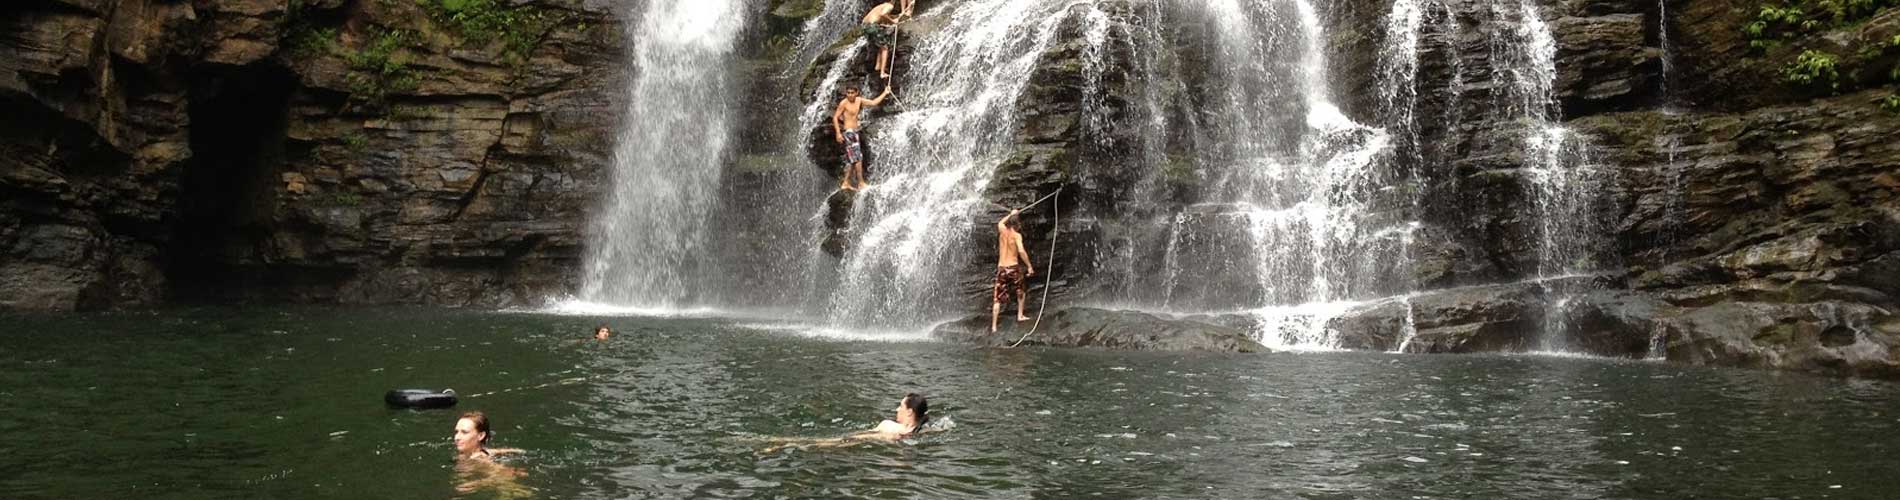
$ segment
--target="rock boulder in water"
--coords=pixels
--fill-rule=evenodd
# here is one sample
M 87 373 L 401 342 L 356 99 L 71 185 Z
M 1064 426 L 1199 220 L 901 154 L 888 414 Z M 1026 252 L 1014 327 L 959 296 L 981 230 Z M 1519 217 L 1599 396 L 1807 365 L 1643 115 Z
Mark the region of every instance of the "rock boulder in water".
M 1049 312 L 1038 329 L 1022 345 L 1066 347 L 1094 347 L 1115 350 L 1154 351 L 1203 351 L 1251 353 L 1271 351 L 1242 330 L 1191 319 L 1170 318 L 1147 313 L 1086 308 L 1068 308 Z M 998 333 L 989 333 L 990 315 L 982 314 L 939 325 L 931 334 L 935 338 L 995 347 L 1008 346 L 1028 332 L 1034 321 L 1016 323 L 1007 315 L 1013 311 L 1006 311 Z

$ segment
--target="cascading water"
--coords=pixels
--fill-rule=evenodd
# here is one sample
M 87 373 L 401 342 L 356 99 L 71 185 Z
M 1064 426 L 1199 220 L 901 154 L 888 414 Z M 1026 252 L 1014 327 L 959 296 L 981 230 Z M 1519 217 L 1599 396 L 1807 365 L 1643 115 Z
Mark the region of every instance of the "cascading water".
M 789 54 L 788 69 L 801 70 L 810 65 L 823 51 L 829 45 L 835 41 L 835 35 L 855 25 L 860 18 L 862 2 L 847 0 L 825 0 L 821 11 L 806 22 L 801 30 L 796 46 Z
M 1019 114 L 1016 103 L 1063 24 L 1073 16 L 1094 9 L 1093 2 L 1082 0 L 974 0 L 933 10 L 930 15 L 946 18 L 942 27 L 913 41 L 901 102 L 904 112 L 867 122 L 867 147 L 876 151 L 877 164 L 870 167 L 873 187 L 856 194 L 849 222 L 853 237 L 837 267 L 838 283 L 827 306 L 827 322 L 857 328 L 913 328 L 972 306 L 956 302 L 963 265 L 982 242 L 971 239 L 991 223 L 977 218 L 991 208 L 983 195 L 996 168 L 1016 152 L 1008 140 L 1016 133 Z
M 1380 52 L 1378 86 L 1384 97 L 1379 110 L 1381 123 L 1400 138 L 1387 157 L 1408 169 L 1406 177 L 1418 182 L 1418 168 L 1426 161 L 1420 149 L 1419 125 L 1417 121 L 1419 48 L 1426 7 L 1417 0 L 1394 0 L 1385 28 L 1386 40 Z M 1403 351 L 1417 334 L 1415 309 L 1409 293 L 1398 299 L 1405 312 L 1399 341 L 1394 348 Z M 1418 226 L 1416 222 L 1405 232 L 1401 247 L 1409 252 L 1414 243 L 1412 236 Z M 1412 214 L 1420 214 L 1422 198 L 1413 196 Z M 1410 275 L 1412 259 L 1406 258 L 1402 271 Z
M 1236 307 L 1253 312 L 1262 342 L 1274 347 L 1320 347 L 1329 344 L 1325 323 L 1357 301 L 1403 289 L 1389 271 L 1405 260 L 1402 231 L 1410 225 L 1373 206 L 1392 201 L 1379 189 L 1397 179 L 1389 169 L 1380 169 L 1379 155 L 1391 145 L 1387 132 L 1352 122 L 1333 104 L 1325 54 L 1325 36 L 1317 8 L 1310 1 L 1253 2 L 1210 0 L 1200 5 L 1213 21 L 1214 54 L 1201 115 L 1209 118 L 1201 129 L 1194 161 L 1210 173 L 1214 188 L 1177 220 L 1177 233 L 1169 236 L 1170 285 L 1165 307 L 1178 310 L 1215 310 Z M 1231 276 L 1245 276 L 1238 287 Z
M 675 2 L 652 2 L 629 26 L 634 71 L 626 116 L 616 141 L 610 195 L 594 222 L 580 298 L 585 301 L 643 308 L 674 309 L 708 301 L 700 276 L 706 265 L 699 256 L 706 245 L 708 219 L 717 199 L 721 168 L 728 156 L 728 134 L 737 106 L 736 86 L 729 72 L 736 42 L 747 20 L 744 0 L 698 0 Z
M 1533 203 L 1538 238 L 1536 279 L 1545 286 L 1551 306 L 1546 312 L 1541 348 L 1554 351 L 1565 350 L 1555 334 L 1565 327 L 1560 323 L 1573 296 L 1583 291 L 1573 280 L 1561 279 L 1581 275 L 1597 269 L 1603 226 L 1596 207 L 1607 172 L 1592 164 L 1585 140 L 1561 124 L 1555 92 L 1556 70 L 1556 41 L 1536 5 L 1529 0 L 1495 0 L 1490 6 L 1495 21 L 1514 26 L 1507 36 L 1492 40 L 1494 71 L 1511 85 L 1501 97 L 1500 109 L 1525 123 L 1523 134 L 1526 186 Z

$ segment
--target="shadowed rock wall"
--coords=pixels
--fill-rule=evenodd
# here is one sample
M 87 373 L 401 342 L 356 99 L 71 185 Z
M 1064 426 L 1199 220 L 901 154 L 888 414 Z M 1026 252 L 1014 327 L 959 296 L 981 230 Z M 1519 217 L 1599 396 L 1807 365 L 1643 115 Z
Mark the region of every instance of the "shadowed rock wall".
M 0 181 L 0 308 L 55 310 L 151 305 L 169 299 L 271 300 L 500 306 L 522 303 L 567 289 L 582 241 L 580 231 L 604 176 L 621 90 L 619 7 L 595 0 L 543 0 L 498 4 L 518 15 L 509 23 L 475 28 L 450 20 L 438 6 L 407 2 L 332 0 L 27 0 L 0 7 Z

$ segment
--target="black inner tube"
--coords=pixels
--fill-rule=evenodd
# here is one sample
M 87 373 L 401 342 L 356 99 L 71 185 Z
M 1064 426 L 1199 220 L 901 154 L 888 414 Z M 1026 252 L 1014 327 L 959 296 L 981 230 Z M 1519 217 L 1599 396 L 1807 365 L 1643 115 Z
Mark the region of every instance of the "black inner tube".
M 458 401 L 455 393 L 451 388 L 440 391 L 413 389 L 399 389 L 388 391 L 385 395 L 384 402 L 392 408 L 438 409 L 453 407 Z

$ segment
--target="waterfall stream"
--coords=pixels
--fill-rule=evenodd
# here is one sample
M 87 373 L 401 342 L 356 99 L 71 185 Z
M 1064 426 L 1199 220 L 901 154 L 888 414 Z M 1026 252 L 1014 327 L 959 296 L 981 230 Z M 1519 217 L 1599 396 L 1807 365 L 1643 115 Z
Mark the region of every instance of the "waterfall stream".
M 705 228 L 717 199 L 721 166 L 726 161 L 737 97 L 730 69 L 736 41 L 747 20 L 743 0 L 697 0 L 688 2 L 653 2 L 628 27 L 633 72 L 626 113 L 614 150 L 611 187 L 604 207 L 595 219 L 579 298 L 584 301 L 654 309 L 674 309 L 712 301 L 699 276 L 705 263 L 701 257 L 709 235 Z

